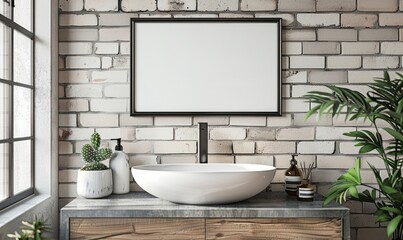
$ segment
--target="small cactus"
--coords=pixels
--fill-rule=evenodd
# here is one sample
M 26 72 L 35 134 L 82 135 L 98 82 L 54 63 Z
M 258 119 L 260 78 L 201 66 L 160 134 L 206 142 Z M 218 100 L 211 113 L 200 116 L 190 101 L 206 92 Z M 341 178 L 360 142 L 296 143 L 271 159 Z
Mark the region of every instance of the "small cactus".
M 113 151 L 109 148 L 103 148 L 99 149 L 101 141 L 100 133 L 94 132 L 91 137 L 91 144 L 86 144 L 82 147 L 81 152 L 83 159 L 86 163 L 81 169 L 91 171 L 108 169 L 105 165 L 100 162 L 107 159 L 111 156 L 112 152 Z

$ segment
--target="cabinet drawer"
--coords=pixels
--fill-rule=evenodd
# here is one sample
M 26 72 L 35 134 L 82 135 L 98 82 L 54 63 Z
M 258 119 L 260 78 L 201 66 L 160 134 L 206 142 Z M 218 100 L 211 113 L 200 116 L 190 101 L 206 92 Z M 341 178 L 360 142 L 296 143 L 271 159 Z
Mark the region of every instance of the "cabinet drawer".
M 122 240 L 126 239 L 147 240 L 155 239 L 160 240 L 200 240 L 205 239 L 205 219 L 197 218 L 124 218 L 70 218 L 70 239 L 118 239 Z
M 342 223 L 341 219 L 335 218 L 277 218 L 275 219 L 206 219 L 206 239 L 211 240 L 252 240 L 291 239 L 304 239 L 308 240 L 317 239 L 342 239 Z

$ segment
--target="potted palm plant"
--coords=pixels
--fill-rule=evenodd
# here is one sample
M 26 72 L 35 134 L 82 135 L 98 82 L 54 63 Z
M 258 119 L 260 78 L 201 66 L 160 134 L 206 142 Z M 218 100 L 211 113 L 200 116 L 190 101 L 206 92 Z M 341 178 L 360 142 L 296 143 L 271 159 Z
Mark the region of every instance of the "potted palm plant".
M 112 173 L 111 169 L 101 162 L 111 157 L 112 151 L 110 148 L 100 148 L 101 138 L 99 133 L 94 132 L 91 137 L 91 144 L 85 144 L 82 148 L 81 153 L 83 160 L 86 164 L 78 171 L 77 182 L 77 191 L 78 195 L 87 198 L 101 198 L 107 196 L 111 194 L 113 190 Z
M 345 113 L 346 120 L 351 121 L 361 118 L 367 119 L 372 123 L 373 131 L 361 130 L 345 133 L 344 135 L 354 138 L 360 154 L 375 152 L 381 161 L 385 164 L 386 176 L 382 176 L 377 168 L 368 163 L 377 181 L 377 186 L 364 184 L 360 175 L 360 159 L 356 159 L 355 166 L 342 175 L 330 188 L 325 196 L 324 205 L 336 200 L 341 204 L 349 199 L 373 204 L 378 210 L 372 214 L 376 216 L 376 222 L 387 223 L 386 233 L 388 237 L 393 236 L 393 239 L 403 239 L 403 180 L 402 176 L 403 154 L 403 75 L 396 73 L 400 77 L 392 80 L 386 71 L 383 78 L 379 78 L 367 85 L 372 89 L 365 95 L 351 89 L 333 86 L 328 86 L 332 93 L 315 91 L 307 93 L 304 97 L 316 105 L 307 113 L 306 118 L 317 112 L 319 118 L 325 113 L 337 116 L 341 113 Z M 391 136 L 392 140 L 385 141 L 382 135 L 380 125 L 382 121 L 384 133 Z

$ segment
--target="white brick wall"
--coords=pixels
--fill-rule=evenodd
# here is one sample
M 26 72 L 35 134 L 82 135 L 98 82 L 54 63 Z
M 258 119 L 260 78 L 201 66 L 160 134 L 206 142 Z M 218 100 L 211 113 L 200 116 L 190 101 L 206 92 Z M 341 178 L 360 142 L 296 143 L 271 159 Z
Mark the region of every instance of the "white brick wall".
M 363 92 L 367 91 L 367 85 L 375 77 L 382 77 L 384 68 L 402 72 L 403 38 L 403 5 L 403 0 L 217 0 L 183 0 L 179 1 L 159 0 L 59 0 L 59 124 L 61 136 L 64 130 L 72 134 L 59 141 L 59 189 L 61 201 L 76 196 L 75 173 L 82 164 L 80 154 L 81 146 L 87 142 L 90 134 L 95 130 L 101 133 L 103 138 L 122 137 L 124 149 L 130 155 L 130 164 L 176 163 L 180 162 L 193 163 L 197 161 L 197 122 L 208 122 L 210 126 L 209 135 L 210 162 L 270 164 L 278 168 L 272 189 L 282 191 L 284 169 L 289 166 L 290 154 L 301 153 L 297 158 L 300 162 L 315 163 L 318 167 L 313 174 L 313 180 L 319 192 L 324 193 L 335 179 L 353 164 L 355 157 L 360 156 L 353 140 L 341 134 L 360 128 L 371 129 L 369 121 L 344 122 L 344 115 L 334 119 L 326 115 L 318 122 L 315 116 L 305 121 L 305 114 L 312 106 L 301 97 L 308 91 L 326 89 L 324 85 L 335 84 Z M 283 116 L 139 116 L 129 117 L 130 35 L 130 17 L 147 18 L 151 17 L 172 18 L 198 17 L 203 18 L 283 18 L 282 51 L 282 102 Z M 352 205 L 352 239 L 362 240 L 373 234 L 384 233 L 383 229 L 378 230 L 369 219 L 365 221 L 369 209 Z M 363 155 L 362 164 L 364 181 L 374 183 L 366 160 L 384 170 L 382 162 L 371 153 Z M 132 190 L 141 190 L 134 182 Z M 115 143 L 106 141 L 111 147 Z

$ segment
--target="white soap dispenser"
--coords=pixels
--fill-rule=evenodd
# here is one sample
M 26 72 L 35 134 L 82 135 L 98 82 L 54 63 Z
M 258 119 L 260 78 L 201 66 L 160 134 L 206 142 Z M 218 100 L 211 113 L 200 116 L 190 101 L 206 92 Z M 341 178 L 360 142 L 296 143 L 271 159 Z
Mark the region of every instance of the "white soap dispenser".
M 117 140 L 117 144 L 115 148 L 115 152 L 112 155 L 110 159 L 110 167 L 112 171 L 113 179 L 113 194 L 124 194 L 129 192 L 130 190 L 130 168 L 128 160 L 128 156 L 123 152 L 123 147 L 121 144 L 121 138 L 116 138 L 118 139 L 111 139 L 113 140 Z

